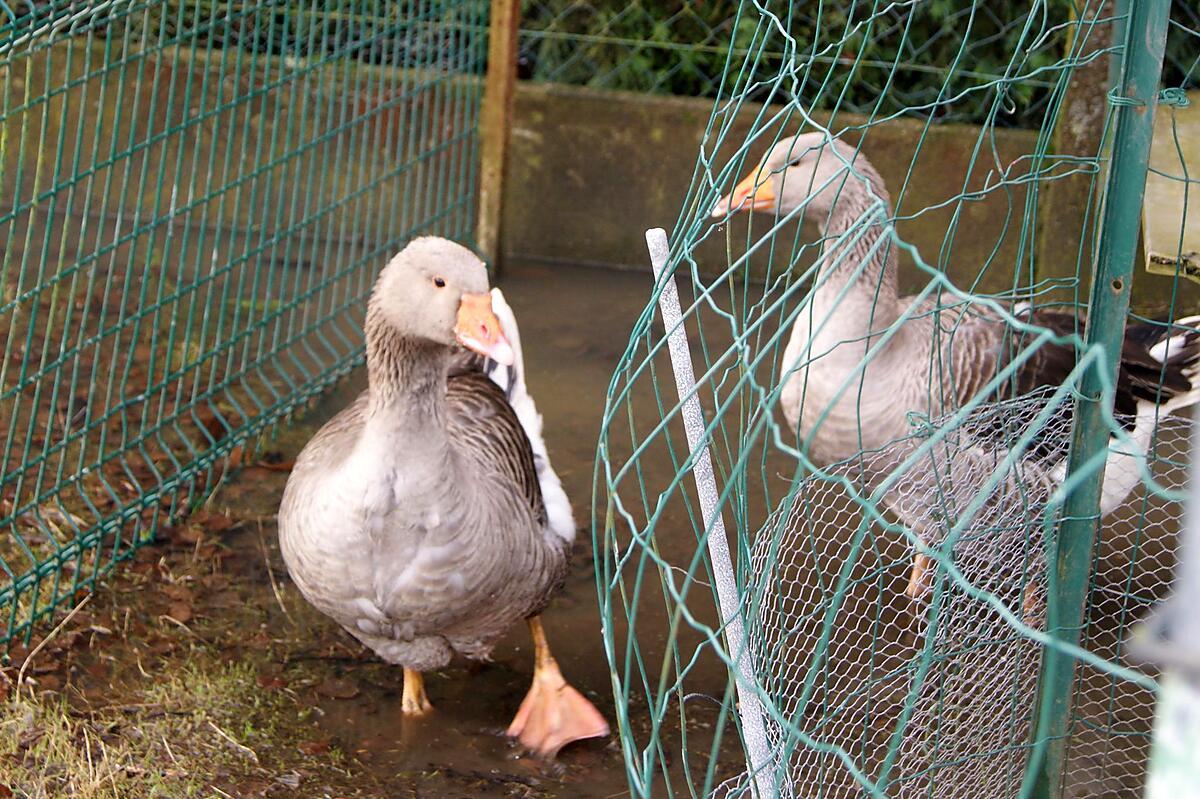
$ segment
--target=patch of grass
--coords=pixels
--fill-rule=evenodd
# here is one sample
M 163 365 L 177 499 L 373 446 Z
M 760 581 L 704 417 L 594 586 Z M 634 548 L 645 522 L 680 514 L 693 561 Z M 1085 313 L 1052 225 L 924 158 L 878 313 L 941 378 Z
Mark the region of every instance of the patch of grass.
M 167 526 L 58 625 L 0 653 L 0 799 L 105 799 L 187 797 L 254 799 L 413 799 L 420 797 L 493 797 L 606 796 L 620 793 L 625 781 L 617 751 L 585 751 L 565 766 L 547 767 L 518 756 L 481 726 L 507 714 L 490 706 L 478 714 L 472 704 L 516 703 L 527 679 L 506 694 L 497 684 L 517 679 L 507 668 L 497 668 L 479 700 L 453 691 L 469 677 L 460 667 L 444 686 L 442 714 L 421 724 L 406 726 L 399 718 L 400 674 L 374 657 L 309 606 L 289 582 L 276 543 L 273 514 L 288 475 L 256 465 L 231 474 L 201 508 Z M 303 441 L 312 432 L 294 428 L 280 439 Z
M 343 777 L 345 757 L 333 748 L 315 763 L 302 755 L 307 715 L 286 692 L 264 691 L 257 682 L 257 670 L 248 663 L 222 664 L 203 654 L 198 660 L 146 684 L 142 690 L 120 691 L 120 703 L 80 712 L 58 695 L 22 695 L 0 707 L 0 785 L 22 798 L 135 799 L 163 797 L 283 795 L 315 777 Z

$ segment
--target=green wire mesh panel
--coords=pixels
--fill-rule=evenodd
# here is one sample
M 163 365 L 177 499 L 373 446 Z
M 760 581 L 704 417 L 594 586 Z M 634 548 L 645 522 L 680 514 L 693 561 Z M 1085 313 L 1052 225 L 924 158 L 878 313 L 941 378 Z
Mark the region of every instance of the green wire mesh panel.
M 1187 456 L 1187 422 L 1183 417 L 1113 411 L 1114 379 L 1077 325 L 1045 326 L 1045 311 L 1084 312 L 1108 165 L 1105 143 L 1125 99 L 1099 88 L 1091 149 L 1056 150 L 1081 83 L 1128 55 L 1108 27 L 1125 19 L 1106 5 L 952 3 L 957 54 L 984 49 L 1003 56 L 989 67 L 953 55 L 925 74 L 916 106 L 894 55 L 867 104 L 854 98 L 865 34 L 893 54 L 936 50 L 913 21 L 939 4 L 854 3 L 847 6 L 747 2 L 736 5 L 732 49 L 664 267 L 611 382 L 598 450 L 594 525 L 598 587 L 622 744 L 634 796 L 1011 797 L 1030 795 L 1051 743 L 1039 695 L 1046 652 L 1067 652 L 1080 662 L 1066 728 L 1066 759 L 1052 787 L 1070 796 L 1140 796 L 1154 705 L 1155 675 L 1130 668 L 1122 647 L 1129 628 L 1169 587 Z M 1107 474 L 1080 647 L 1059 641 L 1051 621 L 1064 613 L 1055 558 L 1071 498 L 1096 483 L 1104 460 Z M 800 185 L 798 206 L 732 214 L 717 204 L 743 177 L 781 197 L 802 147 L 759 170 L 760 157 L 798 132 L 835 166 L 821 186 Z M 1105 391 L 1102 438 L 1114 445 L 1067 474 L 1074 408 L 1089 374 Z M 1179 275 L 1151 279 L 1139 273 L 1143 305 L 1174 319 L 1197 311 Z M 1057 382 L 1032 396 L 1017 392 L 1025 364 L 1075 350 Z M 1003 332 L 990 356 L 999 366 L 972 383 L 972 364 L 987 355 L 966 343 L 981 319 Z M 1054 190 L 1083 186 L 1082 218 L 1065 225 Z M 1166 64 L 1164 89 L 1187 88 L 1195 67 Z M 1172 178 L 1190 189 L 1197 181 L 1181 149 Z M 1164 91 L 1158 111 L 1164 118 L 1182 110 L 1184 95 Z M 658 307 L 678 286 L 682 316 L 677 324 Z M 1177 12 L 1169 45 L 1196 32 Z M 1181 248 L 1189 205 L 1157 209 L 1175 215 Z M 966 105 L 976 125 L 937 125 Z M 794 20 L 821 18 L 820 30 L 793 36 Z M 826 437 L 842 436 L 844 453 L 817 442 L 823 424 Z M 901 375 L 915 391 L 893 389 L 880 374 Z M 893 432 L 870 420 L 900 416 L 903 430 Z M 691 363 L 696 387 L 680 377 L 679 363 Z M 689 446 L 689 423 L 705 448 Z M 1036 130 L 1008 130 L 1014 118 Z
M 33 624 L 67 603 L 154 534 L 155 526 L 204 493 L 223 460 L 361 361 L 360 307 L 377 269 L 405 239 L 423 232 L 470 240 L 475 220 L 476 124 L 486 43 L 487 2 L 447 0 L 355 2 L 199 2 L 36 3 L 16 10 L 0 33 L 0 324 L 5 332 L 0 377 L 3 476 L 0 480 L 0 642 L 31 633 Z

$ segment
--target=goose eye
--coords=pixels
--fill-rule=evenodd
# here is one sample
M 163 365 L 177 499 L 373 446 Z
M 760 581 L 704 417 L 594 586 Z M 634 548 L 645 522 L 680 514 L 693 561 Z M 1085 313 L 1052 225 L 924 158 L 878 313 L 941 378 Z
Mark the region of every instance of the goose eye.
M 445 280 L 441 277 L 433 277 L 432 281 L 436 288 L 444 288 L 446 284 Z

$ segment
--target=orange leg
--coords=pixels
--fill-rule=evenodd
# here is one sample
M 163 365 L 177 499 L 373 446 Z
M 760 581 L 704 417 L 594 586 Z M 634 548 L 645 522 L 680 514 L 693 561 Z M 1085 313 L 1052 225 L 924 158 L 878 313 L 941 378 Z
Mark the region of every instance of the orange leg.
M 551 652 L 539 616 L 528 620 L 535 651 L 535 669 L 531 687 L 507 731 L 509 736 L 518 738 L 524 746 L 544 757 L 553 758 L 564 745 L 577 740 L 608 735 L 608 724 L 593 704 L 566 682 Z
M 912 568 L 905 594 L 914 600 L 923 598 L 929 590 L 930 566 L 930 557 L 921 553 L 914 555 Z
M 433 708 L 425 692 L 422 673 L 405 667 L 402 700 L 402 711 L 405 716 L 422 716 L 432 712 Z
M 1042 603 L 1038 593 L 1038 586 L 1031 581 L 1025 588 L 1023 594 L 1023 607 L 1024 621 L 1036 629 L 1041 629 L 1045 622 Z

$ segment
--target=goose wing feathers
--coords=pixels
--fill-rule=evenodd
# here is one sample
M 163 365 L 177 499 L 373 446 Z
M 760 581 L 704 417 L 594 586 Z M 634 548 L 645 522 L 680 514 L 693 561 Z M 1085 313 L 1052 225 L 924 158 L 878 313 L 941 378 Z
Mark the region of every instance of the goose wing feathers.
M 982 385 L 979 376 L 986 380 L 1007 368 L 1019 356 L 1024 359 L 1009 379 L 998 386 L 993 398 L 997 401 L 1029 400 L 1008 403 L 1009 413 L 1002 418 L 994 417 L 990 430 L 981 430 L 1002 446 L 1008 446 L 1034 422 L 1052 396 L 1070 378 L 1078 363 L 1079 351 L 1073 343 L 1038 342 L 1039 333 L 1022 330 L 995 319 L 982 326 L 991 328 L 990 336 L 977 329 L 967 337 L 965 350 L 975 356 L 955 360 L 960 404 L 970 400 Z M 1122 346 L 1115 385 L 1114 412 L 1127 431 L 1133 428 L 1141 402 L 1155 404 L 1193 392 L 1192 378 L 1200 361 L 1200 332 L 1182 325 L 1174 336 L 1166 323 L 1152 322 L 1128 326 Z M 1042 430 L 1034 439 L 1029 455 L 1052 462 L 1066 456 L 1073 402 L 1062 401 Z M 1038 329 L 1046 329 L 1060 338 L 1086 334 L 1086 322 L 1075 314 L 1059 311 L 1018 308 L 1015 313 Z
M 1200 332 L 1184 328 L 1178 343 L 1165 358 L 1156 357 L 1154 346 L 1168 337 L 1169 329 L 1166 323 L 1151 322 L 1128 326 L 1122 345 L 1115 388 L 1115 414 L 1132 417 L 1136 413 L 1138 401 L 1158 402 L 1190 391 L 1193 387 L 1188 375 L 1189 370 L 1200 358 Z M 1077 364 L 1078 353 L 1075 346 L 1046 342 L 1017 370 L 1015 384 L 1002 387 L 1001 399 L 1035 393 L 1047 388 L 1055 388 L 1068 381 Z M 1085 335 L 1086 322 L 1070 312 L 1042 311 L 1027 312 L 1027 317 L 1033 325 L 1051 330 L 1057 336 Z M 1033 335 L 1011 328 L 1002 345 L 998 365 L 1003 369 L 1008 359 L 1032 342 Z
M 542 526 L 546 524 L 547 516 L 530 443 L 520 422 L 501 389 L 479 368 L 452 369 L 447 384 L 446 410 L 448 431 L 462 454 L 476 462 L 486 475 L 500 484 L 513 487 L 522 504 Z
M 452 352 L 449 362 L 448 377 L 452 379 L 457 376 L 472 373 L 481 373 L 487 376 L 497 385 L 501 387 L 506 399 L 512 399 L 516 381 L 512 380 L 513 370 L 489 358 L 462 347 L 456 347 Z

